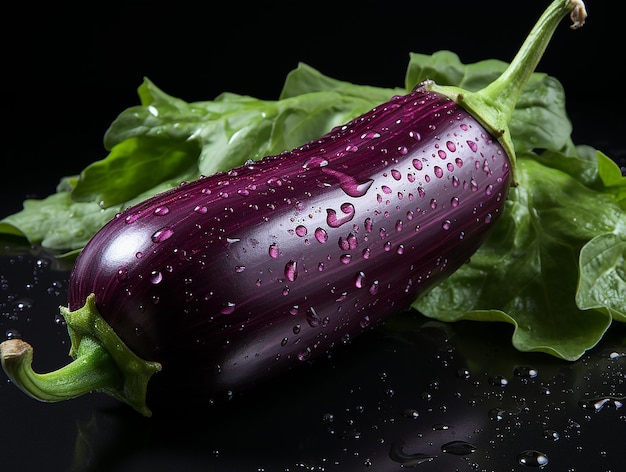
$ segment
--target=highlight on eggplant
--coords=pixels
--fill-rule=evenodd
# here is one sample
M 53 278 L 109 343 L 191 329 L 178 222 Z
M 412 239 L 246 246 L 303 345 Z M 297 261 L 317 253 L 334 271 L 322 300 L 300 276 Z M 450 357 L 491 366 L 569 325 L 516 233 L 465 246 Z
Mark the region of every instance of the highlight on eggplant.
M 32 369 L 33 349 L 24 339 L 10 339 L 0 344 L 2 367 L 15 385 L 34 398 L 46 402 L 62 401 L 95 391 L 108 393 L 148 417 L 152 413 L 147 403 L 204 401 L 246 388 L 268 376 L 278 374 L 343 343 L 403 309 L 466 262 L 484 241 L 501 215 L 510 186 L 515 184 L 515 155 L 507 125 L 522 89 L 535 69 L 560 20 L 570 13 L 574 29 L 583 25 L 587 13 L 581 0 L 555 0 L 549 5 L 502 76 L 478 93 L 425 82 L 404 96 L 398 96 L 319 138 L 295 149 L 178 186 L 123 211 L 94 235 L 77 259 L 71 275 L 67 307 L 61 307 L 71 342 L 70 363 L 56 371 L 40 375 Z

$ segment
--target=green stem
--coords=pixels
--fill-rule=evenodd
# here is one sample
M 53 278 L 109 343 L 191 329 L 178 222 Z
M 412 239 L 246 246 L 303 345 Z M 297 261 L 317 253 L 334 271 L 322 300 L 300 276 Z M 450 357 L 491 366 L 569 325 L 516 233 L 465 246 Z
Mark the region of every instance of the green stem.
M 95 301 L 95 297 L 92 293 L 87 299 L 84 306 L 74 311 L 61 306 L 61 311 L 66 321 L 71 341 L 70 355 L 74 360 L 60 369 L 47 373 L 37 373 L 32 369 L 33 348 L 23 340 L 17 339 L 7 340 L 0 344 L 0 360 L 5 371 L 14 384 L 28 395 L 38 400 L 46 402 L 56 402 L 71 399 L 95 391 L 106 393 L 128 404 L 145 416 L 150 416 L 151 412 L 146 403 L 147 384 L 152 375 L 162 369 L 159 363 L 146 361 L 138 357 L 126 346 L 98 312 Z
M 53 372 L 42 374 L 34 372 L 32 368 L 33 350 L 31 345 L 20 339 L 11 339 L 0 344 L 0 350 L 2 358 L 2 364 L 9 378 L 28 395 L 43 402 L 54 402 L 74 398 L 90 392 L 121 383 L 120 375 L 111 358 L 103 347 L 95 340 L 91 338 L 85 338 L 81 344 L 79 357 L 69 364 Z M 85 371 L 85 365 L 89 365 L 89 370 Z
M 504 72 L 488 86 L 476 92 L 470 92 L 457 87 L 428 84 L 429 89 L 448 96 L 465 108 L 495 137 L 499 140 L 507 153 L 515 171 L 515 153 L 508 129 L 508 125 L 516 105 L 526 85 L 541 59 L 558 25 L 563 17 L 569 14 L 572 21 L 571 29 L 577 29 L 583 26 L 587 15 L 583 0 L 554 0 L 542 14 L 532 29 L 516 55 Z

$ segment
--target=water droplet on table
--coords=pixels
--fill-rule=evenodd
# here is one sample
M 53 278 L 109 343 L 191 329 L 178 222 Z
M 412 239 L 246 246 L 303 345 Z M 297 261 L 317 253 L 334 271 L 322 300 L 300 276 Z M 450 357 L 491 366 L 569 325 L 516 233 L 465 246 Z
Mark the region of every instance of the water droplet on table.
M 456 441 L 447 442 L 441 446 L 441 452 L 456 455 L 468 455 L 476 452 L 477 448 L 473 445 L 465 441 L 455 440 Z
M 548 464 L 549 461 L 547 455 L 539 451 L 535 450 L 526 450 L 517 455 L 517 460 L 519 464 L 534 467 L 543 467 Z

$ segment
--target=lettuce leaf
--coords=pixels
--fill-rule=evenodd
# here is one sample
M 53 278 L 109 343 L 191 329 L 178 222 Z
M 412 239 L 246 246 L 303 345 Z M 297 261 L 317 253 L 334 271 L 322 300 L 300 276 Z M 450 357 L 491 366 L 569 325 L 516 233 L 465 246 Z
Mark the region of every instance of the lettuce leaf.
M 511 190 L 506 208 L 490 238 L 467 264 L 412 305 L 424 315 L 444 321 L 467 320 L 510 322 L 514 327 L 512 342 L 521 351 L 542 351 L 563 359 L 576 359 L 600 340 L 613 321 L 626 322 L 626 222 L 626 180 L 612 159 L 590 147 L 572 142 L 572 125 L 565 109 L 565 94 L 557 78 L 534 72 L 519 101 L 509 126 L 518 158 L 518 185 Z M 397 94 L 403 94 L 426 79 L 475 91 L 487 85 L 504 70 L 507 64 L 493 59 L 466 65 L 451 51 L 438 51 L 431 56 L 411 53 L 403 88 L 385 88 L 359 85 L 331 78 L 303 63 L 288 74 L 278 100 L 266 100 L 225 92 L 212 100 L 189 103 L 167 94 L 146 78 L 138 90 L 140 104 L 123 111 L 108 128 L 103 141 L 110 154 L 86 167 L 80 175 L 63 178 L 54 194 L 39 200 L 25 200 L 23 210 L 0 220 L 0 236 L 20 237 L 62 257 L 74 257 L 96 231 L 122 209 L 188 180 L 224 171 L 250 160 L 292 149 L 361 114 Z
M 579 159 L 551 152 L 549 158 L 527 153 L 517 155 L 521 185 L 512 188 L 502 218 L 489 238 L 466 265 L 414 303 L 413 307 L 428 316 L 445 321 L 455 321 L 463 319 L 501 321 L 514 325 L 513 344 L 518 350 L 545 352 L 564 359 L 575 360 L 599 341 L 614 320 L 626 322 L 626 221 L 619 201 L 609 187 L 599 187 L 595 179 L 587 179 L 579 174 L 589 173 L 587 166 L 574 164 Z M 608 182 L 612 184 L 621 173 L 617 165 L 598 152 L 597 167 L 604 166 Z M 626 188 L 626 179 L 620 177 L 620 189 Z M 569 169 L 562 163 L 575 161 Z
M 368 110 L 379 101 L 387 100 L 394 92 L 371 88 L 374 98 L 363 98 L 364 94 L 345 94 L 332 89 L 308 92 L 274 101 L 266 101 L 230 93 L 223 93 L 212 101 L 188 103 L 166 94 L 146 79 L 139 89 L 142 104 L 128 109 L 121 113 L 106 132 L 104 139 L 105 146 L 112 151 L 107 157 L 88 166 L 82 173 L 72 193 L 72 198 L 79 201 L 98 201 L 103 208 L 134 200 L 145 192 L 154 194 L 153 188 L 164 182 L 169 182 L 170 186 L 205 175 L 210 175 L 242 164 L 247 160 L 256 160 L 266 155 L 276 154 L 322 135 L 332 127 Z M 318 74 L 317 81 L 331 81 Z M 311 68 L 308 77 L 313 77 L 317 74 Z
M 566 111 L 563 87 L 557 79 L 544 73 L 534 72 L 517 104 L 509 126 L 516 153 L 537 149 L 563 150 L 572 148 L 571 136 L 572 126 Z M 445 50 L 436 52 L 431 56 L 414 53 L 410 54 L 410 60 L 405 79 L 407 91 L 424 80 L 432 80 L 440 85 L 457 86 L 470 91 L 480 90 L 498 77 L 506 68 L 508 64 L 502 61 L 491 59 L 481 61 L 465 66 L 456 54 L 450 51 Z
M 69 191 L 62 190 L 55 193 L 43 199 L 29 199 L 24 202 L 22 211 L 6 217 L 0 221 L 0 234 L 15 236 L 22 236 L 27 239 L 30 244 L 40 246 L 51 252 L 67 256 L 74 254 L 83 247 L 92 236 L 98 230 L 120 210 L 116 207 L 102 210 L 96 202 L 77 202 L 72 199 Z

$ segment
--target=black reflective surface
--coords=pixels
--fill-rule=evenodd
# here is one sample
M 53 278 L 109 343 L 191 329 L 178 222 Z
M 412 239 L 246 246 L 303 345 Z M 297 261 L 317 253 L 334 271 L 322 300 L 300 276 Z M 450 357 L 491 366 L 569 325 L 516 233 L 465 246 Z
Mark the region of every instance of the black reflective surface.
M 577 362 L 564 362 L 546 355 L 516 352 L 510 345 L 510 326 L 478 323 L 439 324 L 410 311 L 325 357 L 253 390 L 238 394 L 229 402 L 193 412 L 157 412 L 148 420 L 106 396 L 95 394 L 59 404 L 42 404 L 25 396 L 0 373 L 0 446 L 2 471 L 224 471 L 259 472 L 328 471 L 520 471 L 533 470 L 615 472 L 623 468 L 626 431 L 626 325 L 614 325 L 600 344 Z M 61 176 L 77 173 L 88 163 L 105 156 L 101 136 L 118 113 L 137 103 L 136 89 L 146 75 L 168 94 L 190 101 L 209 100 L 225 90 L 270 99 L 277 98 L 286 73 L 302 61 L 331 76 L 352 82 L 389 87 L 402 86 L 409 51 L 429 53 L 441 49 L 453 49 L 466 64 L 493 56 L 508 61 L 541 9 L 540 5 L 517 11 L 513 18 L 486 25 L 498 3 L 489 1 L 448 6 L 437 2 L 373 1 L 359 2 L 320 2 L 296 13 L 290 1 L 226 6 L 219 12 L 192 2 L 109 2 L 85 11 L 50 4 L 14 13 L 18 26 L 6 40 L 5 75 L 5 122 L 0 195 L 1 216 L 18 211 L 25 196 L 50 194 Z M 624 96 L 619 94 L 616 54 L 625 44 L 616 34 L 622 21 L 608 0 L 587 1 L 590 21 L 581 31 L 559 30 L 540 68 L 558 77 L 565 87 L 576 141 L 599 147 L 624 165 Z M 47 255 L 10 248 L 0 258 L 0 336 L 21 335 L 35 347 L 35 368 L 41 372 L 57 368 L 68 360 L 69 341 L 57 308 L 66 302 L 68 271 Z
M 137 470 L 220 471 L 384 471 L 416 466 L 419 470 L 516 471 L 543 464 L 553 471 L 618 471 L 623 461 L 623 446 L 626 435 L 626 383 L 626 325 L 616 325 L 598 347 L 576 362 L 561 361 L 545 355 L 516 352 L 511 346 L 509 326 L 472 323 L 443 324 L 406 311 L 383 326 L 317 360 L 253 390 L 237 393 L 227 402 L 208 405 L 204 411 L 158 410 L 150 420 L 100 393 L 61 403 L 44 405 L 25 396 L 5 379 L 0 384 L 0 407 L 2 411 L 1 439 L 4 470 L 133 471 Z M 35 347 L 34 369 L 44 371 L 63 365 L 67 360 L 68 338 L 57 314 L 67 286 L 67 272 L 56 270 L 50 259 L 43 254 L 2 256 L 2 330 L 26 337 Z

